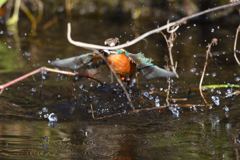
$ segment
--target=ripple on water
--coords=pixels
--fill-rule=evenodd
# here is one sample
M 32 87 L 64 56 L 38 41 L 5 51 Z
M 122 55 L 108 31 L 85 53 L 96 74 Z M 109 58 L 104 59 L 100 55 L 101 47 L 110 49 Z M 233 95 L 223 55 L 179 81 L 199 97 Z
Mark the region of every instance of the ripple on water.
M 30 159 L 44 157 L 45 155 L 45 150 L 41 148 L 39 148 L 39 141 L 35 140 L 31 140 L 31 137 L 25 138 L 27 137 L 15 136 L 10 136 L 6 137 L 6 136 L 2 138 L 2 141 L 1 146 L 3 146 L 0 153 L 0 159 L 10 158 L 17 159 Z

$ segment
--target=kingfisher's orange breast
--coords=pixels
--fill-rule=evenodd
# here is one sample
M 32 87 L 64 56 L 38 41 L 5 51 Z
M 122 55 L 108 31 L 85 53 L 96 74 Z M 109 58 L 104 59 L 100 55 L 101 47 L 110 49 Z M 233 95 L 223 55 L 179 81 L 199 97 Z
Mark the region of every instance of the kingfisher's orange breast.
M 136 73 L 136 65 L 131 63 L 130 62 L 128 58 L 125 54 L 115 54 L 117 55 L 112 55 L 107 57 L 108 61 L 108 62 L 113 69 L 116 73 L 125 77 L 127 76 L 131 76 L 132 74 Z

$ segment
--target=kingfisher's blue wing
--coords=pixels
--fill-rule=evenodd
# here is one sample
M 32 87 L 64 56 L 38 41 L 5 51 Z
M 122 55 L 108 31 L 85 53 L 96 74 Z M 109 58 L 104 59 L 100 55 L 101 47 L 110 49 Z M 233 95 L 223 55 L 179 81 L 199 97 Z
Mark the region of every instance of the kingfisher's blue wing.
M 54 60 L 56 61 L 51 62 L 52 65 L 57 67 L 66 68 L 74 70 L 77 70 L 81 68 L 85 69 L 96 68 L 100 66 L 100 65 L 106 63 L 100 58 L 99 58 L 95 52 L 91 53 L 87 53 L 79 56 L 63 59 L 59 60 Z M 98 57 L 96 61 L 95 59 L 95 62 L 94 59 L 95 58 Z M 94 61 L 94 63 L 93 65 L 93 61 Z
M 149 79 L 165 77 L 176 77 L 176 75 L 175 73 L 164 69 L 152 64 L 152 60 L 153 61 L 151 58 L 147 58 L 141 53 L 136 54 L 128 53 L 129 57 L 133 59 L 137 64 L 137 71 L 139 72 L 141 71 L 146 78 Z
M 138 70 L 140 70 L 147 79 L 151 79 L 165 77 L 176 77 L 176 74 L 173 72 L 166 70 L 155 65 L 151 65 L 149 66 L 145 66 L 141 68 L 138 68 Z

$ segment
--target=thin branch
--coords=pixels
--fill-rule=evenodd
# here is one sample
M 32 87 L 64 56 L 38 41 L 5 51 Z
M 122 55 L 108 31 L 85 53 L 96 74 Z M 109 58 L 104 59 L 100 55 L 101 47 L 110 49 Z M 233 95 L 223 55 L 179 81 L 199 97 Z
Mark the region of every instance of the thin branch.
M 176 38 L 176 34 L 175 31 L 180 27 L 178 26 L 174 26 L 170 28 L 172 29 L 171 30 L 170 32 L 168 28 L 167 30 L 170 34 L 170 36 L 168 40 L 166 36 L 161 30 L 161 33 L 164 37 L 166 41 L 168 48 L 169 54 L 171 65 L 172 70 L 176 75 L 176 76 L 179 80 L 180 81 L 179 77 L 176 71 L 177 64 L 176 66 L 175 64 L 175 68 L 173 62 L 172 51 L 173 43 Z M 168 85 L 167 96 L 166 101 L 168 106 L 170 105 L 169 100 L 170 89 L 171 81 L 170 76 L 167 80 Z M 167 63 L 168 61 L 168 57 L 166 61 Z M 168 64 L 167 67 L 168 69 Z
M 240 25 L 239 25 L 236 32 L 234 46 L 234 55 L 235 59 L 238 64 L 239 66 L 240 64 L 240 63 L 236 55 L 236 48 L 238 36 L 238 34 L 240 30 Z
M 204 101 L 205 105 L 207 105 L 208 104 L 206 100 L 203 95 L 202 90 L 202 84 L 206 69 L 208 62 L 207 63 L 208 59 L 208 55 L 212 56 L 210 50 L 211 50 L 211 46 L 213 45 L 217 45 L 217 39 L 215 38 L 213 38 L 210 44 L 209 43 L 207 47 L 208 49 L 206 52 L 206 59 L 204 67 L 202 74 L 202 75 L 199 85 L 199 89 L 201 96 Z
M 128 112 L 128 114 L 138 113 L 142 111 L 158 110 L 164 109 L 168 107 L 168 105 L 162 105 L 164 106 L 154 107 L 148 108 L 136 109 L 134 113 L 133 111 Z M 98 120 L 102 119 L 109 118 L 116 116 L 118 116 L 122 115 L 121 113 L 117 113 L 101 117 L 99 117 L 95 118 L 93 108 L 91 102 L 90 104 L 92 117 L 94 120 Z M 177 104 L 177 105 L 181 107 L 188 108 L 195 106 L 196 107 L 204 107 L 207 105 L 197 104 Z M 170 104 L 170 106 L 175 106 L 176 104 Z M 214 104 L 209 104 L 206 106 L 211 106 Z
M 69 22 L 68 25 L 67 37 L 69 41 L 69 42 L 76 46 L 86 48 L 91 50 L 94 49 L 108 49 L 112 50 L 116 49 L 125 48 L 130 46 L 151 35 L 157 33 L 158 33 L 163 30 L 170 28 L 172 26 L 176 26 L 190 19 L 197 17 L 201 15 L 219 10 L 235 6 L 240 5 L 240 1 L 238 2 L 232 3 L 225 5 L 224 5 L 210 9 L 188 16 L 174 22 L 168 23 L 168 24 L 158 28 L 152 30 L 145 33 L 131 41 L 127 41 L 127 42 L 118 46 L 110 47 L 103 46 L 99 45 L 97 45 L 81 42 L 76 41 L 72 40 L 70 35 L 71 33 L 71 25 Z
M 42 68 L 36 69 L 36 70 L 22 76 L 5 84 L 1 85 L 0 86 L 0 95 L 1 95 L 4 89 L 5 88 L 14 84 L 24 79 L 33 75 L 42 71 L 49 71 L 51 72 L 63 74 L 71 76 L 80 76 L 90 78 L 95 80 L 102 84 L 102 82 L 100 81 L 95 77 L 89 74 L 83 75 L 82 75 L 77 72 L 73 72 L 58 70 L 50 68 L 44 67 L 40 67 Z

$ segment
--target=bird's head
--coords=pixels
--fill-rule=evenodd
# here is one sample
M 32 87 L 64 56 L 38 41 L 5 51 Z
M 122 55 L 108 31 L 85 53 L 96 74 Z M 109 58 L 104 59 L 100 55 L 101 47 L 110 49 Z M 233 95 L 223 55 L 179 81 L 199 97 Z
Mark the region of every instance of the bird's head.
M 104 45 L 106 46 L 115 47 L 113 46 L 118 46 L 120 43 L 118 38 L 110 38 L 106 40 L 105 39 Z

